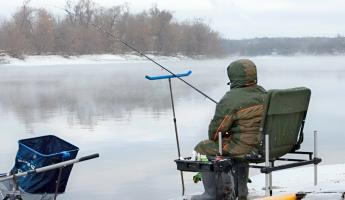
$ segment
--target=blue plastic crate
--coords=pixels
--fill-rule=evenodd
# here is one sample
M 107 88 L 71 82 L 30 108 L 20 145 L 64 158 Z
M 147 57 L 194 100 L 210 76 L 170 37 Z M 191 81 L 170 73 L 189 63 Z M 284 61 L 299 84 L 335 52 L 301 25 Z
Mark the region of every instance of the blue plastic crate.
M 50 135 L 20 140 L 18 141 L 19 145 L 19 148 L 16 156 L 15 165 L 12 171 L 15 172 L 22 172 L 58 163 L 63 161 L 70 160 L 76 158 L 79 148 L 55 136 L 51 135 Z M 57 177 L 58 179 L 59 169 L 55 169 L 47 172 L 36 174 L 31 174 L 24 177 L 19 178 L 18 181 L 19 187 L 26 192 L 35 194 L 42 193 L 55 193 Z M 58 190 L 58 193 L 64 193 L 68 180 L 71 171 L 73 166 L 69 166 L 64 168 L 63 169 L 61 179 Z

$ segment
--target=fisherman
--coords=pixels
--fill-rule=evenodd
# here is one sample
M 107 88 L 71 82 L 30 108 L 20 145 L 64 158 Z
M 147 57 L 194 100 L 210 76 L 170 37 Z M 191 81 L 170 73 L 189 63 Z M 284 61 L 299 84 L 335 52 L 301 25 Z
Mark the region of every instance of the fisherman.
M 235 173 L 234 178 L 237 179 L 238 187 L 238 200 L 247 200 L 248 190 L 247 185 L 249 169 L 249 164 L 245 158 L 248 155 L 255 153 L 258 149 L 260 138 L 259 130 L 263 112 L 263 106 L 266 92 L 265 89 L 257 84 L 257 72 L 255 64 L 250 59 L 241 59 L 233 62 L 228 66 L 227 71 L 229 79 L 230 91 L 228 91 L 217 105 L 214 116 L 209 125 L 208 136 L 210 140 L 201 141 L 195 148 L 195 152 L 209 156 L 216 156 L 219 152 L 218 142 L 219 134 L 222 133 L 222 151 L 224 156 L 228 156 L 235 159 L 234 169 Z M 222 181 L 220 188 L 217 180 L 219 180 L 214 172 L 201 172 L 201 176 L 205 191 L 204 194 L 192 196 L 192 200 L 206 200 L 217 199 L 217 194 L 221 188 L 231 188 L 231 182 L 227 181 Z M 230 174 L 226 174 L 224 178 L 224 172 L 221 178 L 231 180 Z M 226 191 L 220 191 L 222 194 Z

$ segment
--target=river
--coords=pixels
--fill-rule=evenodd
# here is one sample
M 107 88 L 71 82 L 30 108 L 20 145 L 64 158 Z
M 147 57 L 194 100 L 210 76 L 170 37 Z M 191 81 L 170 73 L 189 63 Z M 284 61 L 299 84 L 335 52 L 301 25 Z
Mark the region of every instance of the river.
M 150 62 L 137 60 L 87 64 L 41 65 L 37 64 L 33 65 L 0 65 L 0 128 L 1 132 L 0 159 L 0 172 L 6 172 L 13 166 L 19 139 L 49 134 L 53 134 L 66 140 L 80 148 L 79 156 L 100 152 L 100 158 L 79 164 L 74 166 L 65 194 L 58 199 L 80 200 L 85 199 L 137 199 L 158 200 L 175 198 L 181 193 L 180 178 L 173 160 L 177 158 L 177 154 L 169 92 L 168 80 L 148 81 L 144 75 L 155 75 L 168 74 Z M 319 153 L 323 160 L 322 164 L 345 163 L 345 158 L 342 154 L 345 150 L 345 135 L 342 127 L 345 117 L 343 105 L 345 101 L 345 56 L 296 56 L 292 57 L 269 56 L 250 58 L 257 64 L 259 84 L 267 89 L 286 88 L 305 86 L 313 90 L 305 128 L 305 141 L 302 146 L 306 150 L 312 150 L 313 146 L 312 136 L 313 130 L 319 130 Z M 208 124 L 214 112 L 215 104 L 202 96 L 178 80 L 172 81 L 175 100 L 177 123 L 183 155 L 190 155 L 195 144 L 206 137 Z M 188 59 L 178 60 L 159 60 L 160 63 L 178 74 L 192 69 L 193 74 L 185 79 L 218 101 L 229 88 L 226 68 L 230 62 L 237 58 L 197 60 Z M 194 193 L 202 190 L 202 184 L 195 185 L 191 179 L 192 173 L 187 173 L 186 178 L 187 193 Z

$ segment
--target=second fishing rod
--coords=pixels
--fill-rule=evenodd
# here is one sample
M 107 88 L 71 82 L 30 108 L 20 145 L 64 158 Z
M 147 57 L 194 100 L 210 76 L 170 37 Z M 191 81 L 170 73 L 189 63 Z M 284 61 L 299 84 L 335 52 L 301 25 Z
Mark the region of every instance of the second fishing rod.
M 107 31 L 93 23 L 90 24 L 98 30 L 98 31 L 102 32 L 110 37 L 116 41 L 119 42 L 127 47 L 132 50 L 136 52 L 140 55 L 144 57 L 152 62 L 175 77 L 177 78 L 189 86 L 202 95 L 206 98 L 217 104 L 218 102 L 203 92 L 199 89 L 182 78 L 177 76 L 177 75 L 170 70 L 159 63 L 153 59 L 148 56 L 144 53 L 128 43 L 116 37 L 111 33 Z

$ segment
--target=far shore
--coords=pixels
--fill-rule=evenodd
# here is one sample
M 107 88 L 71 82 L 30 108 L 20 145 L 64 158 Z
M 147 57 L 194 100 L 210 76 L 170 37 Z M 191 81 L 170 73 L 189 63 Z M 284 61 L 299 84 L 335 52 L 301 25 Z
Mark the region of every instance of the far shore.
M 122 63 L 145 62 L 150 62 L 148 59 L 144 57 L 137 54 L 101 54 L 79 55 L 68 56 L 56 55 L 26 55 L 19 58 L 13 57 L 8 55 L 4 53 L 0 53 L 0 66 L 9 65 L 23 66 L 30 65 L 57 65 L 92 64 L 96 64 L 103 63 L 101 64 L 114 63 Z M 217 58 L 213 57 L 211 58 L 203 55 L 190 57 L 182 55 L 170 56 L 166 56 L 150 54 L 147 54 L 147 56 L 155 60 L 160 61 L 172 61 L 195 60 L 218 59 L 227 59 L 250 58 L 264 58 L 271 57 L 269 58 L 294 57 L 326 57 L 330 58 L 335 57 L 344 57 L 345 54 L 324 54 L 320 55 L 306 54 L 301 54 L 297 53 L 293 55 L 260 55 L 256 56 L 236 55 L 231 55 L 223 57 Z
M 146 61 L 147 59 L 138 55 L 132 54 L 117 54 L 119 55 L 111 54 L 104 54 L 84 55 L 72 56 L 50 55 L 28 55 L 21 58 L 16 58 L 5 54 L 0 54 L 0 65 L 51 65 L 74 64 L 95 64 L 100 62 L 104 63 L 125 62 Z M 180 55 L 174 56 L 159 56 L 151 54 L 148 54 L 149 57 L 158 60 L 178 60 L 189 59 L 188 57 Z

